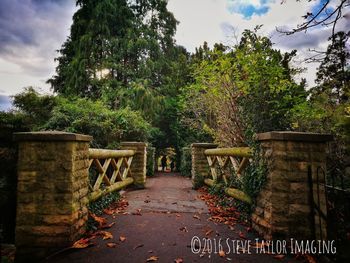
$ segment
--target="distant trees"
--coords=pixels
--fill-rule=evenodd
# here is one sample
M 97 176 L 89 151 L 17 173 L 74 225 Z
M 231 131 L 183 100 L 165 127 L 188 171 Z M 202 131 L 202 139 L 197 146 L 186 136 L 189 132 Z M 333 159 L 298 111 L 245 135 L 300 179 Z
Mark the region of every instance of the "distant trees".
M 300 129 L 318 132 L 325 132 L 334 134 L 338 136 L 342 136 L 342 123 L 346 117 L 350 115 L 350 111 L 346 109 L 350 108 L 350 92 L 350 51 L 346 45 L 350 33 L 338 32 L 334 37 L 334 41 L 331 39 L 324 57 L 320 64 L 317 73 L 316 86 L 312 87 L 308 92 L 309 99 L 305 105 L 300 105 L 300 109 L 296 115 L 297 122 Z

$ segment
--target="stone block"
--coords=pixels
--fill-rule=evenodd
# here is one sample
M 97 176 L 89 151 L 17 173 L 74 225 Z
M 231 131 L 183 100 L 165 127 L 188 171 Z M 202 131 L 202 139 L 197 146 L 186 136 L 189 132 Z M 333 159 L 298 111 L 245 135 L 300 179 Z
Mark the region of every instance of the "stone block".
M 291 216 L 295 216 L 296 218 L 300 216 L 300 217 L 304 216 L 308 216 L 310 214 L 311 210 L 309 205 L 293 204 L 292 203 L 289 207 L 289 215 Z
M 87 204 L 86 200 L 88 174 L 87 170 L 89 142 L 92 137 L 80 135 L 50 132 L 46 133 L 27 133 L 16 136 L 19 142 L 18 177 L 17 222 L 16 229 L 16 244 L 17 250 L 16 261 L 20 261 L 30 255 L 32 260 L 40 260 L 40 255 L 46 255 L 53 247 L 57 249 L 69 246 L 78 234 L 72 232 L 72 228 L 78 223 L 80 234 L 87 221 Z M 77 195 L 73 192 L 74 187 L 78 187 Z

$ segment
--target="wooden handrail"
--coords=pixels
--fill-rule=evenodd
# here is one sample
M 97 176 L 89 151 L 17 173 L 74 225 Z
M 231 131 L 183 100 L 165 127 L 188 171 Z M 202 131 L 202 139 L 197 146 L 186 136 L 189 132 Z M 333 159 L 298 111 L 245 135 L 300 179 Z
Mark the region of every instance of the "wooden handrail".
M 204 154 L 208 156 L 227 156 L 246 157 L 252 157 L 252 153 L 250 148 L 248 147 L 236 147 L 232 148 L 220 148 L 208 149 L 204 151 Z
M 89 151 L 89 158 L 92 159 L 96 158 L 97 159 L 116 158 L 125 157 L 129 157 L 134 155 L 136 151 L 132 150 L 114 150 L 102 149 L 90 148 Z
M 210 174 L 211 178 L 206 178 L 204 181 L 206 185 L 212 186 L 222 181 L 225 188 L 225 193 L 235 198 L 243 201 L 249 203 L 253 203 L 250 197 L 242 191 L 238 189 L 228 187 L 229 177 L 233 175 L 226 170 L 225 169 L 230 165 L 235 171 L 236 176 L 240 178 L 244 170 L 249 164 L 249 159 L 253 157 L 252 150 L 248 147 L 236 147 L 234 148 L 222 148 L 208 149 L 204 151 L 204 153 L 207 159 L 210 170 Z
M 90 178 L 89 187 L 90 192 L 89 195 L 89 202 L 93 201 L 101 197 L 106 194 L 114 191 L 119 190 L 133 183 L 135 181 L 132 177 L 131 168 L 131 164 L 136 151 L 132 150 L 117 150 L 97 149 L 89 148 L 89 169 L 94 168 L 95 174 L 97 171 L 97 176 L 93 179 Z

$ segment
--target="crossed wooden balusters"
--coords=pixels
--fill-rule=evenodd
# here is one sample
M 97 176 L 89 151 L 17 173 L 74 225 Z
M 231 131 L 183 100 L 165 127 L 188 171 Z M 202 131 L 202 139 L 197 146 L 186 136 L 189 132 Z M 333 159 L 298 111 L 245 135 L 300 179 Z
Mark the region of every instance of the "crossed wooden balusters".
M 231 164 L 235 172 L 239 179 L 240 178 L 244 170 L 249 164 L 249 159 L 253 156 L 249 147 L 236 147 L 234 148 L 223 148 L 209 149 L 205 150 L 204 154 L 205 154 L 209 165 L 211 178 L 206 178 L 204 181 L 207 185 L 212 186 L 220 182 L 221 177 L 225 185 L 225 192 L 229 195 L 246 202 L 250 203 L 252 202 L 251 198 L 242 191 L 238 189 L 228 187 L 228 176 L 231 175 L 221 172 Z M 218 167 L 221 171 L 219 174 L 217 171 Z M 236 159 L 241 157 L 241 160 Z
M 108 193 L 118 190 L 127 186 L 133 183 L 134 179 L 132 178 L 131 169 L 130 169 L 133 158 L 135 151 L 131 150 L 115 150 L 95 149 L 89 148 L 89 170 L 93 168 L 97 169 L 98 175 L 94 182 L 89 181 L 89 202 L 93 201 Z M 104 160 L 102 165 L 101 162 L 102 160 Z M 112 172 L 108 174 L 111 169 Z

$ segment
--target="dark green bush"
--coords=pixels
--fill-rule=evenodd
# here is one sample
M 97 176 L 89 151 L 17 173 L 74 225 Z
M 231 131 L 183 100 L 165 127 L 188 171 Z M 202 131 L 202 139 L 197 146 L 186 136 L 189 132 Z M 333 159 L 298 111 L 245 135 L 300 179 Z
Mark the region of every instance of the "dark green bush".
M 89 212 L 94 214 L 97 215 L 101 215 L 103 212 L 103 210 L 110 206 L 113 202 L 115 202 L 120 199 L 120 195 L 118 191 L 117 191 L 110 193 L 93 202 L 89 203 L 88 208 Z M 96 222 L 91 218 L 89 217 L 87 225 L 87 230 L 96 230 L 97 228 Z
M 187 147 L 183 147 L 181 150 L 181 157 L 180 170 L 182 175 L 187 177 L 191 177 L 192 161 L 191 152 L 191 148 Z
M 146 171 L 146 175 L 149 176 L 154 176 L 155 170 L 155 147 L 147 147 L 147 158 Z

